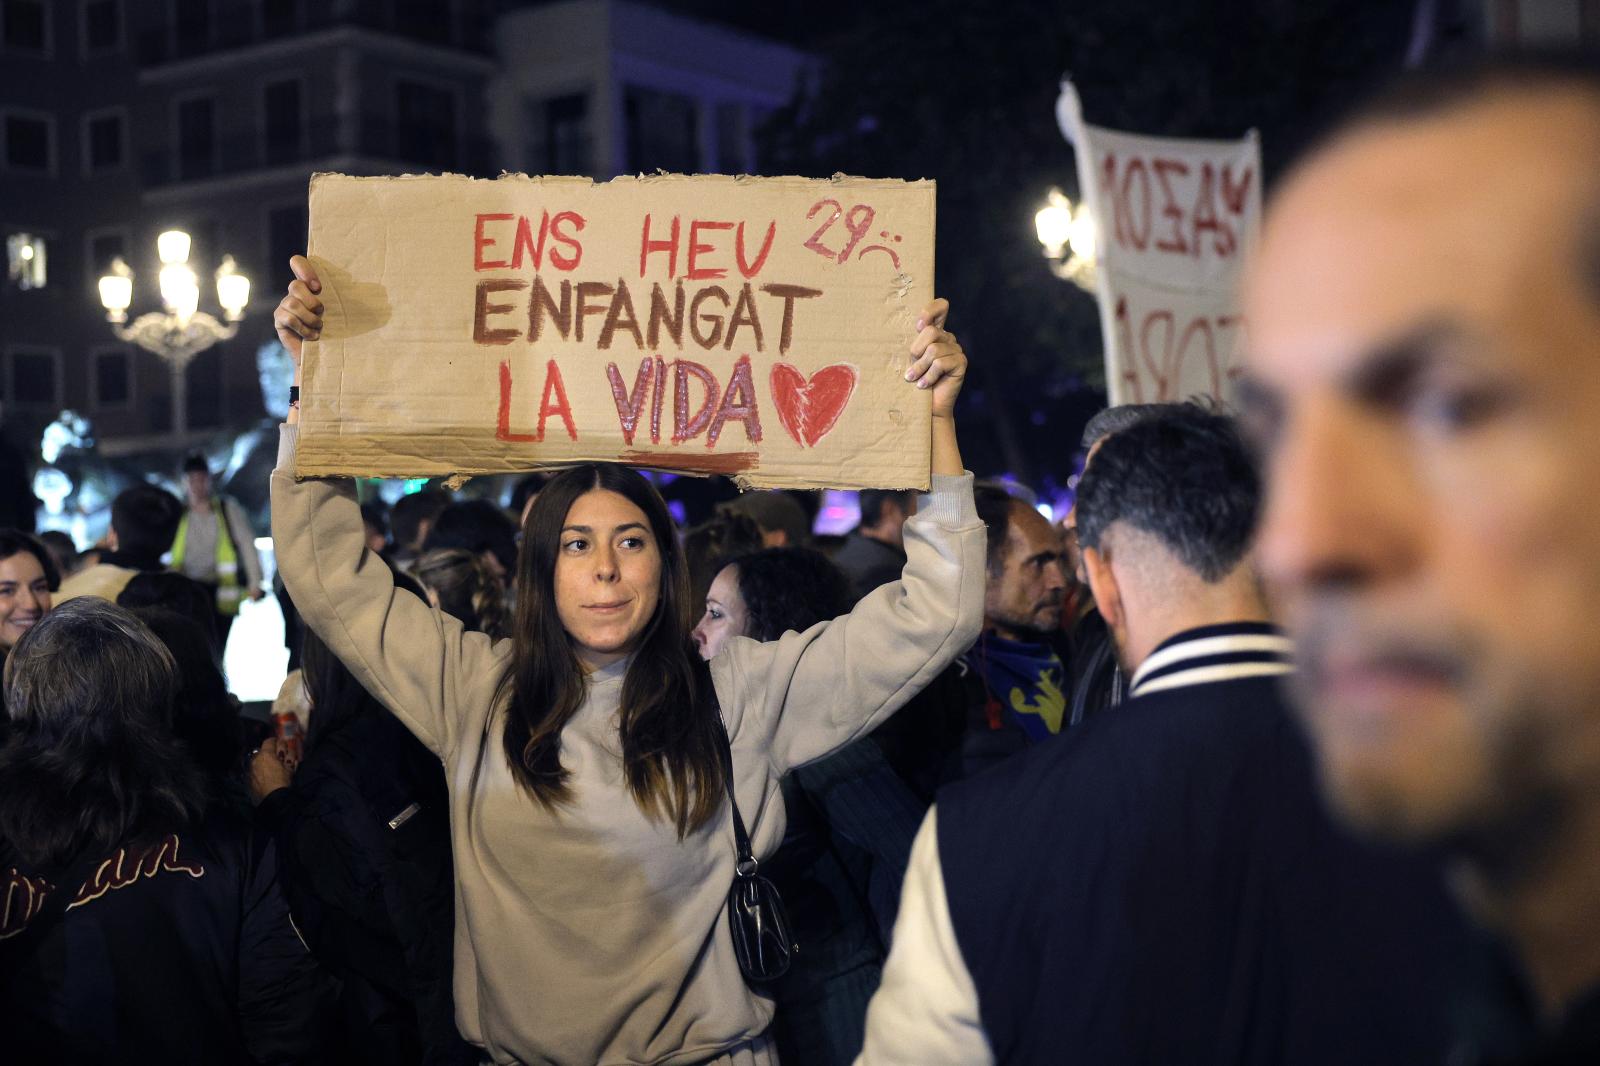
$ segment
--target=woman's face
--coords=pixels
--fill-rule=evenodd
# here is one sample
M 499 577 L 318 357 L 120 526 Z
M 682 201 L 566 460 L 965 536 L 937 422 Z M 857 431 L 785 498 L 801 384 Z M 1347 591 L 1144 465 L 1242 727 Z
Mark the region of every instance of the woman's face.
M 746 634 L 749 620 L 748 611 L 739 589 L 739 574 L 737 565 L 729 564 L 719 572 L 708 590 L 705 613 L 693 631 L 693 638 L 703 658 L 708 660 L 717 655 L 729 638 Z
M 655 613 L 660 599 L 662 555 L 644 512 L 620 493 L 594 488 L 577 499 L 568 511 L 560 537 L 554 576 L 557 613 L 581 660 L 592 669 L 612 664 L 630 654 Z
M 15 646 L 22 636 L 51 609 L 52 600 L 43 568 L 38 559 L 28 551 L 22 551 L 0 561 L 0 648 L 7 650 Z

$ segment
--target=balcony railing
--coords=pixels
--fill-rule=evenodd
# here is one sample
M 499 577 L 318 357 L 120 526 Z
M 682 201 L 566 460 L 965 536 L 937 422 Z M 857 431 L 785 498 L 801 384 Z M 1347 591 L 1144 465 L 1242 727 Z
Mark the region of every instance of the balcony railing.
M 300 163 L 310 164 L 331 156 L 356 154 L 419 171 L 449 171 L 487 177 L 496 172 L 492 143 L 484 137 L 447 137 L 421 127 L 401 126 L 386 116 L 366 115 L 359 119 L 357 145 L 341 144 L 338 119 L 331 117 L 313 122 L 303 145 L 265 146 L 257 129 L 223 136 L 213 156 L 206 158 L 179 158 L 170 143 L 151 148 L 140 157 L 140 177 L 146 188 L 231 176 Z
M 378 31 L 429 44 L 485 55 L 493 50 L 488 36 L 487 0 L 453 4 L 420 0 L 353 0 L 339 5 L 314 5 L 309 1 L 263 5 L 257 0 L 219 0 L 211 5 L 208 20 L 185 23 L 164 19 L 162 25 L 139 34 L 138 57 L 143 66 L 152 66 L 213 54 L 339 26 L 350 26 Z M 315 9 L 326 6 L 336 6 L 334 13 Z

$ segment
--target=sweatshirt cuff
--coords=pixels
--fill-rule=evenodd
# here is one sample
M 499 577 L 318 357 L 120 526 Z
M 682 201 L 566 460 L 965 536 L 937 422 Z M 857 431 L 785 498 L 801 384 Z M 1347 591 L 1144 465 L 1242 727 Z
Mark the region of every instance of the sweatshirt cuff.
M 276 469 L 293 475 L 298 435 L 298 425 L 280 424 L 280 435 Z
M 974 476 L 969 470 L 960 475 L 932 475 L 930 492 L 918 496 L 917 516 L 954 530 L 975 525 L 980 521 L 976 512 L 973 492 Z

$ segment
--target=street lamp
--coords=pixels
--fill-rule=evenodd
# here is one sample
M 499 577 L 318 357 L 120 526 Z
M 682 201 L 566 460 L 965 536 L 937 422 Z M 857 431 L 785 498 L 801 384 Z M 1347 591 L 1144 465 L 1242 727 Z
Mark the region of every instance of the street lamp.
M 127 326 L 127 312 L 132 302 L 133 272 L 119 256 L 112 264 L 111 273 L 98 279 L 99 296 L 116 337 L 158 355 L 171 371 L 172 397 L 171 432 L 178 437 L 187 432 L 186 367 L 195 356 L 221 341 L 235 336 L 249 298 L 249 278 L 238 272 L 232 256 L 225 256 L 215 273 L 217 300 L 223 311 L 223 321 L 198 309 L 200 292 L 197 274 L 188 262 L 192 238 L 178 229 L 159 234 L 156 247 L 162 265 L 158 280 L 164 311 L 142 314 Z
M 1047 204 L 1035 214 L 1036 233 L 1053 273 L 1091 293 L 1095 291 L 1098 273 L 1096 262 L 1096 227 L 1087 201 L 1074 206 L 1068 197 L 1057 188 L 1049 190 Z

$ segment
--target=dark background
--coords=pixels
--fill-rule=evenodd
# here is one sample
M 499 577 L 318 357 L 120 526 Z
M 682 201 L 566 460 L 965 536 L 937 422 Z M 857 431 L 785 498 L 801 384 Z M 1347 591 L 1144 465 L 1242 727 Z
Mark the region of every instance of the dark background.
M 1254 0 L 1176 3 L 1171 0 L 1094 0 L 981 4 L 948 0 L 748 4 L 739 0 L 662 0 L 660 7 L 780 38 L 817 53 L 822 66 L 807 98 L 776 114 L 760 133 L 764 172 L 824 176 L 839 172 L 878 177 L 931 178 L 938 181 L 937 285 L 953 306 L 952 326 L 971 356 L 974 371 L 964 397 L 963 446 L 973 470 L 1010 473 L 1027 482 L 1059 482 L 1070 474 L 1080 426 L 1104 401 L 1099 323 L 1093 297 L 1050 274 L 1034 234 L 1033 216 L 1053 184 L 1077 196 L 1073 154 L 1056 127 L 1054 109 L 1060 78 L 1069 73 L 1079 88 L 1088 122 L 1131 131 L 1189 137 L 1238 137 L 1253 127 L 1260 131 L 1268 186 L 1325 121 L 1402 69 L 1412 49 L 1437 54 L 1463 42 L 1477 13 L 1468 5 L 1340 0 Z

